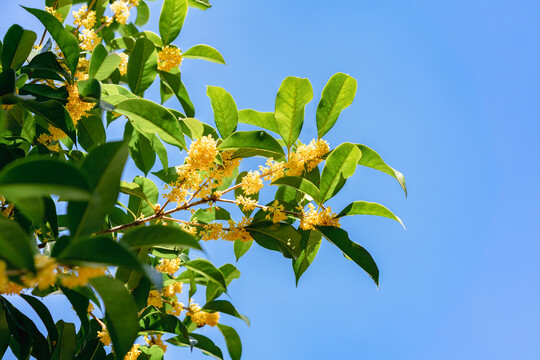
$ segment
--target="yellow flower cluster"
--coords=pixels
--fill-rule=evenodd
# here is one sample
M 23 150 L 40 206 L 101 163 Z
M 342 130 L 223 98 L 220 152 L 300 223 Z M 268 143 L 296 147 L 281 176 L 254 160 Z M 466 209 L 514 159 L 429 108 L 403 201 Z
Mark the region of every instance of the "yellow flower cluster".
M 7 111 L 11 110 L 14 106 L 15 105 L 0 105 L 1 109 L 5 111 Z
M 232 219 L 228 221 L 229 227 L 228 229 L 223 228 L 223 224 L 219 223 L 212 223 L 205 225 L 202 234 L 202 241 L 216 240 L 221 239 L 227 241 L 233 241 L 237 240 L 248 241 L 254 240 L 249 233 L 245 228 L 251 223 L 252 218 L 243 217 L 239 223 L 235 223 Z
M 161 308 L 163 305 L 163 301 L 161 296 L 157 290 L 151 290 L 149 293 L 148 299 L 147 300 L 147 304 L 150 306 L 154 306 L 158 308 Z
M 329 226 L 340 227 L 339 219 L 336 218 L 336 214 L 331 212 L 331 208 L 329 207 L 319 210 L 318 212 L 313 204 L 309 204 L 309 211 L 303 213 L 302 219 L 300 221 L 300 228 L 305 230 L 309 230 L 314 228 L 314 226 Z
M 308 145 L 300 145 L 295 152 L 290 154 L 286 167 L 288 176 L 300 176 L 304 170 L 310 171 L 318 165 L 323 160 L 323 156 L 329 152 L 329 144 L 324 140 L 321 139 L 317 140 L 312 140 Z
M 266 208 L 266 209 L 269 213 L 265 218 L 274 222 L 272 223 L 277 223 L 286 219 L 287 219 L 287 215 L 284 211 L 283 213 L 284 207 L 285 206 L 281 205 L 277 200 L 275 201 L 274 201 L 272 205 Z
M 140 344 L 134 344 L 128 353 L 125 355 L 124 360 L 136 360 L 142 352 L 139 350 Z
M 50 7 L 46 6 L 45 8 L 46 12 L 50 13 L 51 14 L 61 22 L 62 22 L 62 15 L 57 12 L 53 7 Z
M 156 269 L 161 272 L 166 273 L 172 276 L 180 267 L 181 261 L 178 257 L 174 259 L 161 259 L 159 264 L 160 265 L 156 266 Z
M 183 285 L 181 282 L 174 282 L 164 288 L 163 291 L 163 295 L 169 297 L 174 297 L 176 294 L 181 293 L 182 293 Z
M 81 26 L 87 29 L 92 29 L 96 22 L 96 12 L 92 10 L 89 11 L 87 5 L 85 4 L 77 11 L 72 12 L 74 19 L 74 25 Z
M 111 10 L 114 12 L 114 17 L 119 24 L 125 25 L 130 15 L 130 9 L 125 1 L 119 0 L 113 2 L 110 6 Z
M 110 335 L 107 329 L 103 327 L 102 331 L 98 331 L 98 333 L 97 334 L 100 340 L 103 344 L 103 345 L 108 346 L 111 344 L 111 340 Z
M 172 299 L 172 304 L 171 302 L 172 308 L 167 310 L 167 313 L 170 314 L 177 316 L 179 316 L 184 308 L 184 304 L 180 302 L 178 302 L 176 298 L 174 299 Z
M 208 325 L 213 327 L 217 325 L 220 317 L 220 312 L 209 313 L 201 310 L 201 308 L 198 304 L 194 303 L 190 303 L 188 309 L 188 315 L 192 318 L 190 319 L 200 327 L 205 326 L 203 325 Z
M 254 199 L 248 198 L 250 197 L 245 197 L 241 195 L 239 195 L 236 199 L 237 203 L 242 206 L 242 210 L 245 211 L 249 211 L 254 210 L 257 205 L 258 205 L 258 201 Z
M 158 70 L 165 71 L 169 71 L 174 68 L 180 66 L 183 59 L 181 54 L 181 50 L 175 47 L 167 45 L 162 48 L 162 50 L 158 52 Z
M 7 266 L 5 262 L 1 260 L 0 261 L 0 291 L 1 293 L 3 289 L 6 288 L 9 282 L 9 279 L 7 275 L 6 274 L 6 270 Z
M 269 158 L 266 163 L 266 167 L 259 166 L 259 169 L 263 177 L 264 180 L 269 180 L 273 181 L 284 176 L 285 168 L 285 163 L 278 162 L 273 160 L 273 158 Z
M 156 345 L 160 347 L 163 351 L 164 352 L 166 352 L 167 347 L 168 346 L 163 343 L 161 334 L 158 334 L 154 335 L 150 335 L 150 339 L 149 337 L 145 335 L 144 338 L 148 346 Z
M 264 185 L 259 171 L 250 171 L 242 180 L 241 187 L 245 194 L 254 194 L 259 192 L 260 190 Z
M 57 142 L 67 137 L 67 136 L 62 130 L 55 127 L 49 124 L 48 130 L 50 134 L 43 133 L 37 138 L 37 142 L 42 144 L 48 148 L 49 150 L 57 152 L 60 151 L 60 147 Z
M 75 78 L 80 81 L 81 80 L 87 80 L 89 76 L 88 74 L 89 66 L 90 61 L 84 57 L 80 57 L 77 66 L 77 70 L 75 74 Z
M 71 288 L 86 286 L 91 278 L 97 277 L 105 275 L 106 268 L 82 267 L 77 268 L 73 269 L 70 275 L 62 277 L 61 282 L 64 287 Z
M 191 170 L 195 170 L 206 171 L 210 169 L 214 163 L 215 158 L 218 154 L 217 145 L 216 141 L 212 137 L 211 135 L 201 137 L 199 140 L 193 142 L 190 146 L 186 160 L 186 164 Z
M 49 287 L 54 285 L 56 281 L 56 277 L 57 273 L 56 271 L 57 265 L 54 259 L 40 254 L 34 255 L 34 261 L 37 273 L 33 275 L 25 275 L 21 277 L 23 284 L 27 287 L 33 287 L 37 286 L 41 290 L 47 289 Z
M 79 36 L 79 40 L 82 42 L 80 46 L 82 50 L 86 50 L 92 52 L 95 48 L 97 45 L 101 43 L 101 39 L 93 29 L 83 29 L 81 34 L 80 32 Z
M 66 107 L 72 119 L 75 126 L 81 118 L 89 115 L 87 112 L 93 108 L 95 104 L 81 100 L 79 95 L 79 91 L 76 82 L 75 84 L 66 86 L 68 93 L 68 104 L 67 102 Z
M 127 74 L 127 66 L 129 58 L 129 56 L 125 53 L 119 53 L 117 54 L 121 57 L 121 61 L 118 67 L 120 74 L 123 75 Z

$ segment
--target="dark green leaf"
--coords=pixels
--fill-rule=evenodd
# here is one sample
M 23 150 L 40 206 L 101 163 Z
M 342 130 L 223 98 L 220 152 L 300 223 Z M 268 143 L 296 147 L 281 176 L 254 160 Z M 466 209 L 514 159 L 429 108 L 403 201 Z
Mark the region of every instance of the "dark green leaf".
M 281 252 L 286 258 L 297 258 L 301 251 L 300 247 L 301 235 L 295 228 L 288 224 L 278 223 L 274 223 L 267 221 L 261 221 L 252 224 L 246 228 L 255 241 L 261 246 L 268 249 Z
M 320 200 L 320 196 L 319 189 L 310 181 L 304 178 L 295 176 L 287 176 L 276 179 L 271 185 L 282 185 L 290 187 L 300 191 L 308 195 L 312 198 L 317 202 L 321 201 Z
M 209 280 L 221 286 L 226 290 L 227 286 L 224 278 L 222 273 L 213 264 L 206 260 L 198 259 L 199 260 L 194 260 L 184 263 L 183 266 L 190 270 L 203 276 Z
M 302 234 L 301 247 L 302 250 L 298 258 L 292 261 L 294 271 L 297 285 L 299 280 L 301 276 L 307 269 L 311 264 L 315 258 L 318 252 L 321 242 L 322 237 L 320 232 L 312 230 L 302 230 L 301 233 Z
M 79 45 L 76 37 L 64 28 L 61 22 L 56 19 L 53 15 L 42 10 L 24 7 L 22 7 L 32 14 L 37 17 L 51 35 L 58 45 L 65 57 L 67 61 L 69 68 L 73 74 L 76 72 L 77 65 L 79 58 Z
M 187 12 L 188 7 L 187 0 L 164 0 L 159 21 L 159 32 L 164 45 L 168 45 L 177 38 L 182 28 Z
M 249 327 L 250 323 L 249 319 L 245 316 L 240 314 L 230 302 L 226 300 L 214 300 L 206 303 L 202 309 L 207 310 L 216 311 L 236 317 L 243 320 Z
M 47 196 L 53 194 L 61 196 L 63 198 L 73 200 L 85 200 L 90 197 L 89 184 L 80 171 L 70 164 L 50 158 L 31 158 L 13 162 L 3 168 L 0 174 L 0 193 L 8 197 L 21 198 Z
M 234 328 L 221 324 L 217 324 L 218 328 L 224 336 L 228 350 L 230 356 L 232 360 L 240 360 L 242 352 L 242 346 L 240 338 L 238 334 Z
M 135 164 L 146 176 L 155 164 L 156 154 L 153 149 L 151 142 L 144 136 L 137 131 L 133 131 L 131 138 L 129 142 L 129 149 L 131 157 L 135 163 Z
M 195 109 L 193 104 L 190 99 L 186 89 L 184 85 L 181 80 L 180 70 L 178 68 L 174 68 L 167 72 L 159 71 L 159 74 L 163 82 L 170 87 L 174 94 L 177 98 L 185 112 L 187 117 L 195 117 Z
M 80 119 L 77 126 L 78 130 L 78 137 L 79 143 L 83 149 L 87 151 L 91 151 L 95 147 L 104 144 L 106 141 L 106 133 L 101 116 L 97 114 L 92 114 L 89 116 L 85 116 Z
M 145 38 L 138 38 L 129 57 L 127 69 L 128 84 L 133 93 L 138 95 L 143 93 L 154 81 L 157 74 L 157 53 L 156 48 L 153 42 Z
M 58 342 L 52 355 L 50 360 L 72 360 L 77 352 L 77 342 L 75 325 L 72 323 L 66 323 L 60 319 L 56 325 L 58 331 L 59 337 Z
M 2 66 L 5 71 L 9 68 L 19 69 L 28 57 L 36 40 L 37 36 L 35 32 L 29 30 L 25 30 L 16 23 L 9 28 L 4 37 L 2 49 L 1 60 Z
M 58 339 L 58 332 L 52 317 L 47 307 L 40 301 L 36 298 L 25 294 L 19 294 L 34 310 L 38 315 L 42 321 L 46 328 L 48 332 L 48 338 L 52 343 L 56 343 Z
M 42 102 L 28 100 L 23 102 L 24 106 L 30 111 L 46 120 L 50 124 L 60 129 L 70 137 L 74 142 L 76 141 L 74 124 L 69 113 L 60 102 L 53 100 Z
M 162 106 L 149 100 L 143 99 L 126 99 L 116 106 L 115 111 L 127 116 L 135 129 L 143 133 L 156 133 L 166 142 L 177 147 L 186 148 L 185 140 L 179 124 L 175 116 L 168 110 Z
M 107 326 L 112 342 L 115 354 L 118 358 L 122 359 L 126 353 L 130 350 L 136 338 L 139 328 L 137 316 L 137 307 L 131 295 L 121 282 L 105 276 L 91 279 L 91 283 L 102 299 L 105 306 L 105 317 Z
M 81 329 L 87 332 L 90 326 L 88 318 L 89 317 L 88 312 L 89 302 L 89 298 L 81 293 L 71 289 L 60 287 L 61 291 L 72 305 L 80 320 L 81 324 Z M 84 290 L 91 294 L 95 297 L 95 294 L 87 287 L 84 288 Z M 99 304 L 99 302 L 96 303 Z
M 350 240 L 346 231 L 342 229 L 333 227 L 328 227 L 316 227 L 322 233 L 324 237 L 339 248 L 347 256 L 367 272 L 369 276 L 373 279 L 377 286 L 379 286 L 379 270 L 375 262 L 369 253 L 360 245 Z
M 313 97 L 313 92 L 312 87 L 308 79 L 304 79 L 295 77 L 287 77 L 282 83 L 276 97 L 275 108 L 275 116 L 279 132 L 287 147 L 290 148 L 298 138 L 304 121 L 304 106 L 311 101 Z
M 377 152 L 370 148 L 365 145 L 357 144 L 358 148 L 362 151 L 362 156 L 358 162 L 358 164 L 378 170 L 383 172 L 395 178 L 399 183 L 405 192 L 406 197 L 407 196 L 407 192 L 405 179 L 402 173 L 392 168 L 385 163 L 382 159 Z
M 240 277 L 240 272 L 234 265 L 230 264 L 225 264 L 219 268 L 225 279 L 225 283 L 226 283 L 228 287 L 232 280 L 236 279 Z M 206 301 L 208 302 L 213 300 L 220 296 L 223 293 L 223 289 L 218 285 L 212 282 L 207 282 L 206 289 Z
M 75 237 L 79 235 L 91 233 L 101 228 L 105 217 L 114 206 L 118 198 L 120 179 L 128 154 L 128 150 L 126 144 L 122 142 L 110 142 L 95 148 L 84 160 L 81 167 L 91 176 L 89 178 L 92 191 L 92 196 L 89 201 L 84 203 L 76 202 L 70 202 L 68 206 L 68 217 L 70 230 Z
M 182 57 L 187 58 L 200 59 L 221 64 L 225 64 L 225 60 L 218 50 L 208 45 L 200 44 L 192 47 L 186 51 L 182 53 Z
M 151 225 L 151 226 L 139 227 L 125 234 L 121 240 L 133 248 L 154 247 L 169 247 L 190 248 L 202 250 L 198 242 L 194 236 L 180 229 L 168 226 Z
M 0 301 L 0 358 L 4 358 L 3 357 L 9 345 L 11 338 L 11 334 L 6 317 L 6 309 L 4 308 L 4 304 Z
M 198 342 L 192 346 L 201 350 L 205 354 L 213 357 L 220 360 L 223 360 L 223 355 L 221 350 L 208 338 L 202 335 L 194 333 L 191 333 L 189 336 Z M 191 345 L 190 341 L 181 336 L 177 336 L 167 340 L 171 344 L 179 346 L 189 346 Z
M 154 214 L 154 209 L 148 202 L 152 204 L 156 204 L 159 196 L 159 192 L 156 185 L 152 181 L 144 177 L 136 176 L 133 182 L 139 185 L 146 196 L 149 202 L 143 200 L 138 197 L 130 196 L 129 200 L 128 207 L 137 217 L 141 215 L 148 216 Z
M 337 73 L 331 77 L 323 90 L 321 98 L 317 108 L 316 119 L 319 139 L 326 134 L 333 126 L 337 120 L 342 110 L 351 105 L 355 95 L 357 87 L 357 83 L 355 79 L 348 75 L 343 73 Z
M 10 94 L 14 94 L 16 89 L 16 74 L 14 69 L 9 69 L 9 68 L 4 70 L 4 71 L 0 73 L 0 97 L 4 95 Z

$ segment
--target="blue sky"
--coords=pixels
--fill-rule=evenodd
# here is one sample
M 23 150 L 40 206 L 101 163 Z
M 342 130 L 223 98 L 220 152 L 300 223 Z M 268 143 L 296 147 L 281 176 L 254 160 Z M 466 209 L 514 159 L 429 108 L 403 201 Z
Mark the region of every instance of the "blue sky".
M 243 342 L 245 359 L 532 359 L 540 359 L 540 292 L 539 231 L 540 171 L 536 157 L 540 150 L 539 132 L 540 60 L 540 3 L 535 1 L 467 0 L 342 1 L 284 1 L 216 0 L 213 8 L 205 12 L 191 9 L 177 44 L 182 50 L 199 43 L 208 43 L 223 52 L 227 66 L 186 59 L 182 65 L 182 76 L 195 104 L 198 119 L 209 122 L 213 119 L 205 85 L 222 86 L 233 95 L 239 107 L 272 112 L 276 92 L 283 78 L 290 75 L 310 78 L 316 98 L 307 107 L 302 141 L 316 137 L 315 110 L 323 86 L 334 72 L 345 72 L 359 80 L 354 104 L 345 110 L 327 139 L 333 147 L 344 141 L 363 143 L 375 149 L 390 165 L 405 173 L 410 197 L 405 198 L 397 182 L 384 174 L 362 167 L 348 183 L 343 194 L 330 205 L 337 211 L 355 199 L 382 202 L 402 218 L 408 230 L 387 219 L 356 217 L 342 222 L 352 238 L 370 251 L 381 269 L 381 285 L 378 291 L 366 274 L 326 242 L 296 289 L 290 261 L 256 246 L 237 264 L 243 275 L 230 286 L 230 297 L 239 310 L 251 318 L 251 328 L 232 318 L 223 321 L 237 327 Z M 22 26 L 36 30 L 40 26 L 12 1 L 4 3 L 0 34 L 16 19 Z M 206 247 L 214 263 L 235 262 L 230 243 L 208 243 Z M 188 351 L 170 348 L 169 358 L 179 358 Z M 70 308 L 50 299 L 60 311 L 72 317 Z M 159 11 L 158 1 L 151 3 L 155 24 Z M 124 173 L 127 181 L 135 175 L 132 164 Z M 205 329 L 204 334 L 219 339 L 216 329 Z M 25 5 L 40 6 L 42 1 L 28 0 Z M 207 359 L 195 351 L 191 359 Z

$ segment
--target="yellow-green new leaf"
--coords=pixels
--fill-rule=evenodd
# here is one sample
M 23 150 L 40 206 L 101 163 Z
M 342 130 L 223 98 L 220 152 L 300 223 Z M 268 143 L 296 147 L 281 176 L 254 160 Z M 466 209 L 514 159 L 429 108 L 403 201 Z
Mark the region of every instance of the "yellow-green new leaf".
M 357 164 L 362 154 L 358 147 L 356 145 L 349 143 L 343 143 L 333 150 L 326 160 L 326 162 L 321 175 L 320 186 L 320 201 L 323 203 L 332 197 L 341 189 L 345 182 L 345 180 L 354 174 Z
M 236 130 L 238 122 L 238 110 L 235 102 L 231 94 L 221 87 L 207 86 L 207 96 L 210 98 L 212 107 L 214 114 L 214 119 L 222 138 L 226 138 Z
M 222 142 L 217 148 L 221 150 L 234 150 L 238 149 L 259 152 L 258 154 L 263 156 L 272 157 L 275 159 L 279 159 L 284 158 L 285 155 L 281 146 L 271 135 L 263 131 L 239 131 L 233 133 Z
M 260 112 L 255 110 L 249 109 L 245 109 L 238 112 L 238 122 L 255 126 L 263 128 L 279 134 L 279 130 L 277 124 L 274 113 L 270 112 Z
M 317 202 L 320 202 L 320 193 L 318 187 L 310 181 L 304 178 L 295 176 L 284 176 L 272 182 L 272 185 L 282 185 L 290 187 L 300 191 L 308 195 L 312 198 Z
M 208 45 L 200 44 L 192 47 L 186 51 L 182 53 L 182 57 L 196 59 L 200 59 L 221 64 L 225 64 L 225 60 L 218 50 Z
M 386 164 L 377 152 L 365 145 L 357 144 L 358 148 L 362 151 L 362 156 L 358 162 L 358 164 L 364 166 L 372 168 L 378 170 L 387 174 L 395 178 L 399 182 L 407 197 L 407 192 L 405 179 L 402 173 L 394 169 Z
M 377 203 L 372 202 L 360 201 L 355 201 L 343 209 L 337 216 L 338 218 L 343 216 L 354 215 L 373 215 L 377 216 L 386 217 L 398 221 L 405 229 L 405 227 L 401 219 L 394 214 L 389 209 L 382 205 Z
M 238 334 L 234 328 L 221 324 L 217 324 L 218 328 L 223 335 L 228 349 L 229 354 L 232 360 L 240 360 L 242 352 L 242 346 L 240 338 Z
M 199 250 L 203 250 L 194 236 L 180 229 L 168 226 L 163 226 L 153 225 L 151 226 L 139 227 L 134 230 L 127 233 L 123 236 L 122 240 L 133 248 L 153 247 L 170 248 L 190 248 Z
M 168 45 L 177 38 L 182 28 L 188 9 L 188 4 L 187 0 L 164 0 L 159 20 L 159 32 L 164 45 Z
M 275 106 L 275 116 L 279 133 L 289 149 L 298 138 L 301 131 L 304 119 L 304 111 L 305 105 L 311 101 L 313 97 L 313 92 L 312 87 L 308 79 L 304 79 L 295 77 L 287 77 L 282 83 L 276 97 Z
M 318 137 L 320 138 L 330 130 L 337 120 L 342 110 L 349 106 L 354 99 L 357 87 L 357 83 L 355 79 L 348 75 L 343 73 L 337 73 L 331 77 L 323 90 L 321 98 L 317 108 L 316 116 L 316 120 L 318 132 Z
M 110 76 L 116 68 L 120 65 L 121 61 L 121 57 L 117 54 L 109 54 L 106 49 L 102 44 L 98 44 L 92 53 L 89 68 L 89 78 L 94 78 L 98 80 L 104 80 Z

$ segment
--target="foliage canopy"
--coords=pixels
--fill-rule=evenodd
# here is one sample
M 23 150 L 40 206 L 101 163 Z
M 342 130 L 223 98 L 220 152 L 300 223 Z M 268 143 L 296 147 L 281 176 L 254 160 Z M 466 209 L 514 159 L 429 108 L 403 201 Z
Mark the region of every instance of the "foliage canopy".
M 406 192 L 404 177 L 368 146 L 346 142 L 332 149 L 323 137 L 332 129 L 342 111 L 352 103 L 357 89 L 356 79 L 340 72 L 331 77 L 323 90 L 315 115 L 318 137 L 305 145 L 299 140 L 305 116 L 304 109 L 314 96 L 309 79 L 286 77 L 277 92 L 274 113 L 238 108 L 231 94 L 222 88 L 208 85 L 207 92 L 214 114 L 215 127 L 195 118 L 195 108 L 182 81 L 180 67 L 183 59 L 199 59 L 225 64 L 221 53 L 209 45 L 197 45 L 182 52 L 175 44 L 190 8 L 205 10 L 211 6 L 207 0 L 164 0 L 159 20 L 159 34 L 139 29 L 149 21 L 150 12 L 145 0 L 45 0 L 45 9 L 24 8 L 44 26 L 43 36 L 14 24 L 0 42 L 0 213 L 0 356 L 9 348 L 18 359 L 161 359 L 168 345 L 196 348 L 218 359 L 225 358 L 221 349 L 196 330 L 204 326 L 217 326 L 224 336 L 231 359 L 241 359 L 242 345 L 235 329 L 222 323 L 222 314 L 250 322 L 225 297 L 229 284 L 241 274 L 233 264 L 217 266 L 199 256 L 204 254 L 202 242 L 212 240 L 230 241 L 237 261 L 255 244 L 291 259 L 296 283 L 314 260 L 323 238 L 338 248 L 379 284 L 379 271 L 371 255 L 339 226 L 341 216 L 374 215 L 402 221 L 383 205 L 356 200 L 336 214 L 328 205 L 360 165 L 378 170 L 395 178 Z M 70 301 L 80 320 L 80 326 L 60 320 L 54 324 L 51 314 L 39 298 L 60 293 Z M 9 296 L 19 295 L 31 306 L 46 327 L 46 335 L 40 332 L 33 321 L 10 303 Z M 108 141 L 107 125 L 124 121 L 124 141 Z M 127 182 L 121 175 L 129 158 L 143 174 Z M 161 103 L 145 99 L 145 91 L 157 81 L 160 87 Z M 173 147 L 185 152 L 184 164 L 170 164 L 168 152 Z M 241 168 L 242 158 L 265 158 L 259 169 Z M 164 105 L 172 97 L 177 98 L 183 109 L 170 108 Z M 191 299 L 204 286 L 203 307 Z M 272 201 L 259 204 L 259 193 Z M 135 342 L 144 335 L 145 346 Z M 72 12 L 73 24 L 65 21 Z

